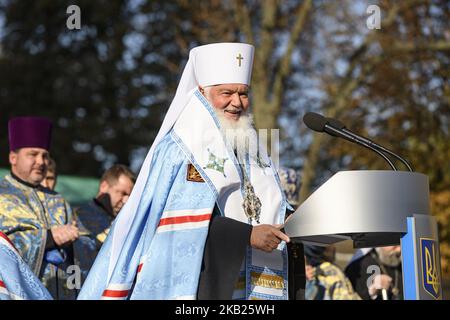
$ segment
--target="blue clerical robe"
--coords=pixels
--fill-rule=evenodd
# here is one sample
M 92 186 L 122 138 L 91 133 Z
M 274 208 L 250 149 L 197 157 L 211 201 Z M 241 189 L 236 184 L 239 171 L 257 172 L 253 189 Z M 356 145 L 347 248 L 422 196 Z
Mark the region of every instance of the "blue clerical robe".
M 7 236 L 0 232 L 0 300 L 48 300 L 52 299 L 49 293 L 39 280 L 20 256 L 18 252 L 10 241 Z
M 107 273 L 112 237 L 108 236 L 80 292 L 79 299 L 121 298 L 142 299 L 172 299 L 196 295 L 204 247 L 209 224 L 216 198 L 205 182 L 199 182 L 188 180 L 189 161 L 169 134 L 156 148 L 151 173 L 146 183 L 145 192 L 147 201 L 142 203 L 135 219 L 143 222 L 132 225 L 140 230 L 132 230 L 126 240 L 124 250 L 129 250 L 127 255 L 121 255 L 112 278 L 108 282 Z M 181 211 L 186 211 L 186 215 L 173 215 Z
M 84 283 L 88 273 L 94 262 L 98 253 L 106 238 L 114 218 L 112 211 L 112 206 L 110 212 L 106 203 L 110 203 L 110 197 L 108 194 L 104 194 L 99 197 L 94 199 L 83 205 L 74 209 L 74 214 L 76 218 L 80 234 L 80 236 L 78 240 L 74 242 L 74 256 L 75 264 L 78 265 L 81 271 L 82 283 Z

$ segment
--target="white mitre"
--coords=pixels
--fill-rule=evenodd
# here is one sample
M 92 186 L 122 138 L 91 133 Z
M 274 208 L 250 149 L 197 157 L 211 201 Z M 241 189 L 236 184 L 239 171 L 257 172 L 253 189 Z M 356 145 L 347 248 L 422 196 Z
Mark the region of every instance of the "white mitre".
M 115 222 L 115 226 L 111 235 L 113 237 L 108 274 L 108 281 L 117 262 L 118 257 L 122 249 L 123 244 L 132 224 L 134 216 L 137 211 L 151 167 L 151 162 L 154 150 L 158 144 L 170 131 L 186 105 L 199 85 L 204 87 L 214 85 L 232 83 L 250 85 L 252 71 L 254 52 L 254 46 L 242 43 L 214 43 L 193 48 L 189 54 L 189 59 L 185 67 L 174 98 L 167 112 L 158 134 L 153 143 L 144 161 L 131 194 L 128 200 L 117 216 Z
M 194 68 L 197 84 L 203 86 L 208 86 L 221 84 L 236 83 L 250 85 L 253 64 L 254 48 L 252 45 L 240 43 L 216 43 L 197 47 L 191 50 L 190 55 Z

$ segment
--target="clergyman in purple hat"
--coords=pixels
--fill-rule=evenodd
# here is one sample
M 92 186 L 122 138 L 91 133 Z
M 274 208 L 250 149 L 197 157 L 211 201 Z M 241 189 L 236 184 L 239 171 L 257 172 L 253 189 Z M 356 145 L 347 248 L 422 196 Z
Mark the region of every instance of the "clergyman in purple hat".
M 23 259 L 44 284 L 55 299 L 74 299 L 77 291 L 67 288 L 66 273 L 67 268 L 72 264 L 72 244 L 79 236 L 77 227 L 72 222 L 72 212 L 70 206 L 59 194 L 40 185 L 46 174 L 49 163 L 49 154 L 52 131 L 52 124 L 50 120 L 40 117 L 18 117 L 10 120 L 8 126 L 11 172 L 0 181 L 0 231 L 6 234 L 20 253 Z

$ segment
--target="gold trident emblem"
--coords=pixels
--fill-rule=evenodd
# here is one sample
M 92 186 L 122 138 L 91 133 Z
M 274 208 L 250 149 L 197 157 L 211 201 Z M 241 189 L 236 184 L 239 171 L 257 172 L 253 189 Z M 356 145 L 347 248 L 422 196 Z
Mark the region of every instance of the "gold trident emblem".
M 440 280 L 438 274 L 436 256 L 435 250 L 435 246 L 436 245 L 432 244 L 432 252 L 430 252 L 429 248 L 425 248 L 425 252 L 426 272 L 426 283 L 432 285 L 434 291 L 437 293 L 439 292 Z
M 239 52 L 239 54 L 236 58 L 239 62 L 239 67 L 241 67 L 241 60 L 242 60 L 245 58 L 243 57 L 242 56 Z

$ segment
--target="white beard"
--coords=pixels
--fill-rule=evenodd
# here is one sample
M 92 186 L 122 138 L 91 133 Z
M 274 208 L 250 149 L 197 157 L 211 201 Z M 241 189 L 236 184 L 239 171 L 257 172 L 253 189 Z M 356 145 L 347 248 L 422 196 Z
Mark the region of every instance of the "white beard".
M 237 121 L 228 119 L 222 110 L 215 110 L 218 119 L 221 127 L 221 130 L 226 140 L 235 152 L 236 150 L 240 162 L 245 159 L 245 155 L 249 154 L 256 157 L 258 148 L 258 144 L 257 133 L 253 124 L 253 117 L 250 113 L 242 111 L 242 113 Z

